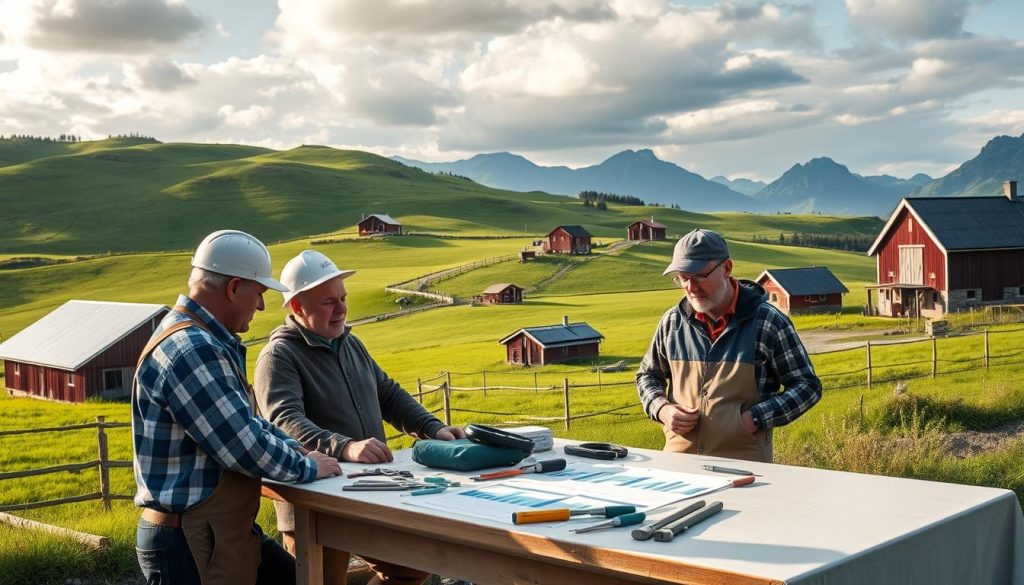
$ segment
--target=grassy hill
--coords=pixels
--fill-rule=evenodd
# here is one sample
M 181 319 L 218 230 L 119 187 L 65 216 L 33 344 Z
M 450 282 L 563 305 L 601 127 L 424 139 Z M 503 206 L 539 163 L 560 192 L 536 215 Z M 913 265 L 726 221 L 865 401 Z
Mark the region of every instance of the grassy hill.
M 206 233 L 226 227 L 248 230 L 269 242 L 352 229 L 364 213 L 386 212 L 404 221 L 405 230 L 470 235 L 542 235 L 558 224 L 582 224 L 599 237 L 621 237 L 628 222 L 654 214 L 674 233 L 684 233 L 697 225 L 725 230 L 731 237 L 748 239 L 755 234 L 772 237 L 781 232 L 875 234 L 880 227 L 878 218 L 840 218 L 820 216 L 757 215 L 741 213 L 698 214 L 660 208 L 614 206 L 608 212 L 584 207 L 574 199 L 537 192 L 521 193 L 492 189 L 460 178 L 433 175 L 370 153 L 307 145 L 283 152 L 242 145 L 194 144 L 166 144 L 125 138 L 73 144 L 0 140 L 0 202 L 5 210 L 6 228 L 0 240 L 0 254 L 87 254 L 191 249 Z

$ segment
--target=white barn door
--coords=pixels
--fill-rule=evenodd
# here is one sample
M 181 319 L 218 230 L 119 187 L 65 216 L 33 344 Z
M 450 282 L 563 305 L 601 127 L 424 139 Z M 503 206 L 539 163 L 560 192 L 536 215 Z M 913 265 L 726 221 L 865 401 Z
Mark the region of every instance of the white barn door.
M 924 284 L 923 273 L 923 246 L 899 246 L 899 271 L 900 273 L 899 282 L 903 284 Z

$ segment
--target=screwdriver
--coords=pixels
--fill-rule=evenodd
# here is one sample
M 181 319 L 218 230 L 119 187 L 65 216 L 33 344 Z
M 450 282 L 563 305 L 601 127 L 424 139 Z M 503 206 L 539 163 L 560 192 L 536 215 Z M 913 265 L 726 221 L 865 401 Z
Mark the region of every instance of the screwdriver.
M 578 534 L 617 527 L 635 525 L 643 522 L 646 518 L 646 514 L 642 512 L 636 512 L 617 516 L 605 522 L 574 530 L 572 531 Z
M 521 524 L 569 520 L 571 516 L 587 515 L 602 516 L 606 518 L 611 518 L 635 512 L 635 506 L 625 505 L 610 506 L 580 509 L 570 509 L 566 508 L 558 509 L 535 510 L 512 513 L 513 524 Z
M 549 459 L 540 461 L 535 464 L 520 467 L 515 469 L 484 474 L 470 478 L 474 481 L 497 479 L 516 476 L 527 473 L 543 473 L 564 470 L 566 467 L 566 459 Z

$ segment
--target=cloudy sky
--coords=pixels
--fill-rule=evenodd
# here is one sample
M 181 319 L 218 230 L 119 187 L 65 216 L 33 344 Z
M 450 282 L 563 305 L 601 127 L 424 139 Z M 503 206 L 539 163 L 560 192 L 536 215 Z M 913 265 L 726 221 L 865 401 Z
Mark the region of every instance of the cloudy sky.
M 994 135 L 1024 133 L 1024 3 L 1019 0 L 822 0 L 818 2 L 607 0 L 0 0 L 0 135 L 74 133 L 94 139 L 113 133 L 139 132 L 166 141 L 247 143 L 282 149 L 304 144 L 324 144 L 432 161 L 453 160 L 481 152 L 512 151 L 542 164 L 590 165 L 626 148 L 652 148 L 662 158 L 704 175 L 774 179 L 795 163 L 827 155 L 863 174 L 943 174 L 974 155 Z

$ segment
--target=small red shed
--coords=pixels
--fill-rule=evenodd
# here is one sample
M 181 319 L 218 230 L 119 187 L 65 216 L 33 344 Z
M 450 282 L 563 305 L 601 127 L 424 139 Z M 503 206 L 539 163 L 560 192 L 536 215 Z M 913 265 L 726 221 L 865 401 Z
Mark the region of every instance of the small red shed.
M 585 323 L 569 323 L 568 318 L 564 317 L 561 325 L 557 325 L 523 328 L 507 336 L 498 342 L 506 347 L 506 361 L 511 364 L 527 366 L 534 365 L 542 365 L 599 356 L 599 344 L 605 337 Z
M 652 217 L 650 220 L 643 219 L 634 222 L 627 227 L 627 239 L 631 241 L 641 241 L 666 240 L 666 226 L 656 221 Z
M 876 284 L 867 287 L 867 307 L 869 314 L 888 316 L 908 316 L 939 317 L 946 313 L 984 305 L 1024 303 L 1024 200 L 1017 196 L 1017 182 L 1005 181 L 1002 196 L 977 197 L 973 196 L 903 198 L 868 251 L 868 255 L 876 257 Z
M 808 268 L 773 269 L 766 270 L 755 280 L 769 293 L 769 302 L 788 315 L 806 313 L 842 312 L 842 295 L 849 292 L 839 279 L 826 267 L 810 267 Z
M 590 254 L 591 250 L 591 243 L 592 235 L 580 225 L 565 225 L 557 227 L 549 233 L 548 238 L 547 251 L 553 253 L 578 254 Z
M 0 344 L 0 359 L 4 360 L 5 383 L 11 394 L 19 394 L 70 402 L 82 402 L 91 397 L 118 398 L 130 395 L 137 359 L 156 327 L 168 309 L 164 305 L 71 300 Z
M 523 299 L 523 288 L 511 283 L 500 283 L 491 285 L 484 290 L 481 295 L 481 299 L 483 303 L 494 304 L 508 304 L 521 303 Z
M 366 216 L 358 223 L 359 235 L 365 237 L 379 235 L 400 235 L 402 232 L 402 224 L 397 220 L 386 214 L 371 214 Z

